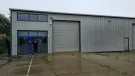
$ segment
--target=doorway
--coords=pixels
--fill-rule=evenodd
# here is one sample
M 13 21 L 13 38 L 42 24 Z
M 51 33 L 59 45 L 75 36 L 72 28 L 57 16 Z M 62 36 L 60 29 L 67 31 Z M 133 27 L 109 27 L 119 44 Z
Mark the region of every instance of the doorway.
M 129 51 L 129 37 L 125 37 L 124 40 L 124 49 L 125 51 Z
M 37 42 L 39 39 L 38 45 L 37 43 L 38 47 L 38 51 L 37 49 L 38 54 L 48 53 L 48 38 L 47 31 L 18 31 L 18 48 L 17 46 L 18 50 L 18 55 L 33 54 L 34 52 L 34 46 L 31 42 L 30 44 L 30 41 L 33 42 L 36 40 Z

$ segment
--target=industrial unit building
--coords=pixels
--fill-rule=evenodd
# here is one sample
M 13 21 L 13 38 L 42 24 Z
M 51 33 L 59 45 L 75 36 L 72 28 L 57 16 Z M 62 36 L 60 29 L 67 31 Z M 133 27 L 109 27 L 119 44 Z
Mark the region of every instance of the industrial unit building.
M 106 16 L 95 15 L 83 14 L 66 13 L 60 12 L 39 11 L 32 10 L 16 9 L 15 9 L 10 9 L 11 13 L 11 20 L 12 24 L 11 33 L 11 39 L 12 43 L 11 45 L 12 55 L 16 55 L 31 54 L 33 49 L 31 43 L 30 45 L 29 40 L 36 40 L 40 39 L 41 41 L 38 46 L 38 53 L 43 53 L 64 52 L 76 51 L 81 52 L 95 52 L 116 51 L 120 51 L 131 50 L 135 49 L 135 18 L 126 17 Z

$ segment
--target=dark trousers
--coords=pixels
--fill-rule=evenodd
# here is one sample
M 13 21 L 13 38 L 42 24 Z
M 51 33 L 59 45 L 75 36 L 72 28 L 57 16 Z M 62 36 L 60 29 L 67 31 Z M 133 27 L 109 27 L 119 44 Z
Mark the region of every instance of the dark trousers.
M 37 53 L 37 48 L 34 48 L 34 53 Z

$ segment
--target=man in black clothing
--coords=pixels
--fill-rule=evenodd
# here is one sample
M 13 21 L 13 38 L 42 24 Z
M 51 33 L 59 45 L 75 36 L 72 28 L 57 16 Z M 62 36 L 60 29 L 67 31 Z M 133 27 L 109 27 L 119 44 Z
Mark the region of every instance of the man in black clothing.
M 29 42 L 33 44 L 34 52 L 34 54 L 37 54 L 38 49 L 38 45 L 39 39 L 38 41 L 36 40 L 32 42 L 31 41 Z

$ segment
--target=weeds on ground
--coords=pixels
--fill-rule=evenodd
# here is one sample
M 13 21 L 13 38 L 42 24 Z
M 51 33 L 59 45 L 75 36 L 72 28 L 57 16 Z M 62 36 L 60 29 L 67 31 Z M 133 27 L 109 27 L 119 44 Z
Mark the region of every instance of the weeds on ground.
M 8 52 L 6 51 L 9 50 L 5 47 L 0 47 L 0 55 Z
M 52 65 L 52 61 L 49 60 L 47 55 L 43 56 L 43 59 L 47 64 Z

